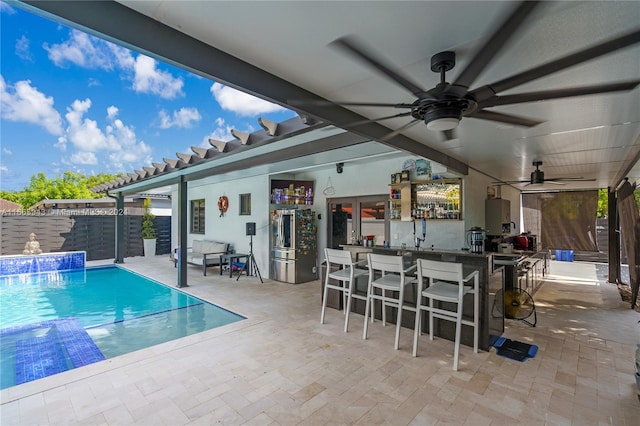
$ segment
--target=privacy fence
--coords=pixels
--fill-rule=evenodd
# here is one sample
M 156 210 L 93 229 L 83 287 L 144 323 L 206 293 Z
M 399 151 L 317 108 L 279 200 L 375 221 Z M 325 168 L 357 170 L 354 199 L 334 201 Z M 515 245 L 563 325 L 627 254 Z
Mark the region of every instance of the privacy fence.
M 115 230 L 116 216 L 110 215 L 72 215 L 68 216 L 52 215 L 19 215 L 3 214 L 0 218 L 0 255 L 22 254 L 30 233 L 35 233 L 43 252 L 80 251 L 86 251 L 88 260 L 115 259 Z M 124 222 L 125 230 L 124 235 L 125 257 L 143 256 L 143 250 L 141 235 L 142 216 L 124 215 Z M 171 217 L 165 216 L 158 216 L 153 220 L 157 233 L 156 255 L 168 254 L 171 250 Z

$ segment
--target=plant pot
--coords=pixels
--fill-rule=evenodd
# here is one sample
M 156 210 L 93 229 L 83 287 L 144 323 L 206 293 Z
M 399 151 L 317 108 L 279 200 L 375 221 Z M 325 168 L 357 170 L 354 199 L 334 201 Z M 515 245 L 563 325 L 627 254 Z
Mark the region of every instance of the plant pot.
M 156 254 L 156 239 L 143 239 L 144 256 L 147 257 L 154 257 Z

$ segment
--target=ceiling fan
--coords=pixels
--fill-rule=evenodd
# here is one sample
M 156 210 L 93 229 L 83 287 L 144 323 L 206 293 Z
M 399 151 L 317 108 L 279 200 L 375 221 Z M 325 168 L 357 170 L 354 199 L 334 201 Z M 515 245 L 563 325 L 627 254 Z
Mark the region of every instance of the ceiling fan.
M 543 165 L 542 161 L 537 160 L 532 163 L 536 169 L 532 172 L 529 180 L 523 180 L 503 181 L 491 182 L 497 184 L 516 184 L 525 183 L 528 185 L 543 184 L 547 183 L 559 185 L 565 185 L 564 181 L 570 181 L 574 182 L 579 181 L 594 181 L 597 179 L 586 179 L 583 177 L 561 177 L 545 179 L 544 172 L 539 169 L 539 166 Z
M 446 81 L 445 73 L 455 67 L 455 52 L 448 51 L 435 54 L 431 59 L 431 70 L 440 74 L 440 83 L 427 91 L 352 36 L 334 40 L 332 45 L 382 74 L 413 94 L 417 98 L 411 103 L 332 102 L 327 100 L 289 100 L 291 106 L 315 105 L 326 106 L 335 105 L 373 107 L 390 107 L 409 110 L 398 114 L 346 124 L 348 128 L 368 123 L 400 117 L 413 117 L 411 121 L 383 138 L 387 140 L 423 120 L 429 130 L 442 131 L 446 140 L 455 139 L 454 131 L 463 117 L 493 121 L 526 127 L 534 127 L 543 121 L 489 110 L 487 108 L 505 105 L 594 94 L 631 90 L 640 84 L 640 80 L 635 80 L 499 96 L 499 93 L 575 65 L 640 42 L 640 29 L 538 66 L 487 85 L 470 90 L 472 84 L 540 2 L 524 1 L 516 8 L 478 51 L 452 84 Z

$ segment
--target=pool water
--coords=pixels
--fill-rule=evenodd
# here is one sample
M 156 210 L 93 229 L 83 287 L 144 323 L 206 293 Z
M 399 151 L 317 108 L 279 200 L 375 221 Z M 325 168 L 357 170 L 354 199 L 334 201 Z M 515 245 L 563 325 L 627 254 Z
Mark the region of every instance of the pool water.
M 115 266 L 68 272 L 52 272 L 40 274 L 23 274 L 0 278 L 0 373 L 2 389 L 36 379 L 204 331 L 244 319 L 244 317 L 160 283 Z

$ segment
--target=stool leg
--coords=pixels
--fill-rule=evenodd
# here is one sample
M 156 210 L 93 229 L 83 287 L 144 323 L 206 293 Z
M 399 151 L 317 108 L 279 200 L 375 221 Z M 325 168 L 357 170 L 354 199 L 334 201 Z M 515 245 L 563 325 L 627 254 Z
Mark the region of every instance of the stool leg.
M 479 291 L 479 279 L 477 275 L 474 278 L 474 338 L 474 353 L 478 353 L 479 331 L 479 296 L 480 298 Z
M 346 290 L 347 296 L 346 303 L 344 307 L 345 316 L 344 333 L 348 332 L 349 316 L 352 300 L 351 290 Z M 346 281 L 344 284 L 347 285 Z M 366 321 L 366 317 L 365 315 L 365 319 Z
M 398 304 L 397 320 L 396 325 L 396 330 L 394 347 L 397 351 L 399 348 L 399 340 L 401 325 L 403 306 L 402 299 L 402 292 L 400 292 L 400 298 L 401 298 Z
M 368 325 L 369 317 L 368 319 L 369 312 L 371 308 L 371 303 L 372 303 L 370 294 L 371 288 L 370 288 L 367 295 L 365 307 L 364 323 L 363 334 L 363 339 L 367 339 Z
M 327 302 L 328 290 L 328 275 L 325 280 L 325 284 L 324 287 L 322 304 L 321 315 L 320 324 L 324 324 L 325 311 Z
M 459 351 L 460 347 L 461 328 L 462 310 L 462 302 L 461 300 L 457 307 L 458 311 L 457 313 L 456 324 L 455 338 L 454 357 L 453 367 L 454 371 L 458 370 Z
M 417 355 L 418 339 L 421 333 L 421 314 L 422 312 L 419 299 L 418 300 L 416 308 L 416 312 L 414 328 L 414 333 L 413 350 L 412 354 L 415 358 Z
M 429 330 L 430 340 L 433 340 L 434 331 L 433 310 L 433 299 L 429 297 Z

